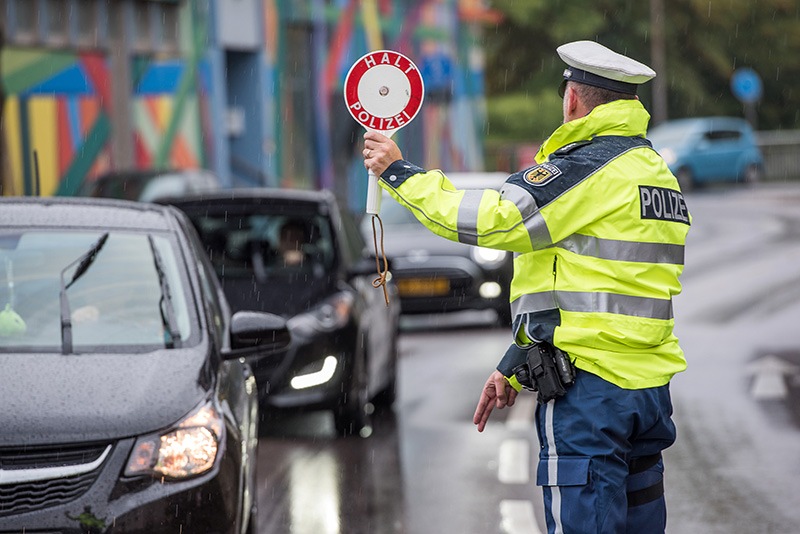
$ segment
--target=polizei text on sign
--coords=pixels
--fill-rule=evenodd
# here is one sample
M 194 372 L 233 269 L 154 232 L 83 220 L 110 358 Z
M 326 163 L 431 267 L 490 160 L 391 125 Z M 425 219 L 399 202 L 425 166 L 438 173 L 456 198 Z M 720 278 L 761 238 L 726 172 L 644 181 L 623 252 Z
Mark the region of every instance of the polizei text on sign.
M 362 125 L 369 129 L 381 131 L 394 130 L 399 129 L 412 119 L 405 110 L 396 116 L 385 118 L 381 117 L 377 117 L 364 110 L 359 102 L 355 102 L 350 107 L 356 118 Z

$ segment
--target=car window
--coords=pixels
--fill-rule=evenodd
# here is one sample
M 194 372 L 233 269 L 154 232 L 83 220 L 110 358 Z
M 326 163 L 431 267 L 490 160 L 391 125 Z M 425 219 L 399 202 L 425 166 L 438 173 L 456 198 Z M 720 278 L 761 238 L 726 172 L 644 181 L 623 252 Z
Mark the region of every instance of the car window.
M 181 173 L 169 173 L 156 175 L 149 178 L 139 196 L 137 200 L 145 202 L 152 202 L 160 199 L 178 197 L 193 193 L 197 193 L 219 189 L 219 184 L 215 176 L 209 173 L 198 171 L 188 170 Z
M 201 286 L 205 299 L 210 305 L 212 315 L 211 319 L 219 339 L 223 339 L 225 324 L 225 318 L 222 314 L 223 312 L 228 313 L 221 287 L 219 285 L 207 255 L 195 231 L 191 230 L 186 232 L 191 248 L 195 251 L 197 271 L 201 282 Z
M 344 243 L 349 262 L 354 262 L 363 256 L 366 246 L 365 240 L 359 231 L 358 226 L 352 215 L 348 212 L 341 212 L 342 231 L 340 234 L 345 236 Z M 368 215 L 364 218 L 372 219 Z M 378 228 L 377 223 L 375 228 Z M 370 247 L 373 245 L 370 242 Z
M 741 132 L 737 130 L 712 130 L 704 134 L 704 138 L 710 141 L 725 141 L 738 140 L 741 136 Z
M 250 278 L 254 275 L 261 281 L 271 278 L 278 278 L 302 272 L 321 279 L 334 268 L 337 258 L 330 220 L 322 214 L 288 214 L 283 210 L 271 213 L 260 208 L 257 213 L 234 214 L 229 212 L 190 215 L 218 275 L 227 278 Z
M 108 174 L 82 185 L 80 195 L 85 196 L 115 198 L 138 201 L 151 202 L 166 198 L 176 198 L 189 194 L 215 190 L 220 188 L 220 183 L 214 174 L 200 170 L 192 170 L 153 172 L 149 171 L 139 172 L 126 172 L 118 174 Z
M 105 234 L 96 232 L 47 230 L 38 229 L 14 234 L 0 234 L 0 301 L 4 307 L 0 315 L 0 350 L 60 352 L 62 347 L 62 322 L 70 322 L 74 352 L 108 351 L 113 352 L 131 352 L 133 347 L 152 349 L 166 347 L 168 332 L 163 319 L 167 314 L 153 252 L 157 251 L 173 304 L 175 335 L 184 342 L 193 334 L 184 282 L 175 251 L 177 244 L 164 235 L 112 231 Z M 66 288 L 63 309 L 61 299 L 62 277 Z
M 162 198 L 179 197 L 186 194 L 190 186 L 187 178 L 174 174 L 167 174 L 151 178 L 145 184 L 138 197 L 138 201 L 149 202 Z
M 96 180 L 85 185 L 81 194 L 85 196 L 108 198 L 116 198 L 130 200 L 136 200 L 140 197 L 142 189 L 146 182 L 142 178 L 133 176 L 122 176 L 118 178 L 112 177 L 104 177 Z

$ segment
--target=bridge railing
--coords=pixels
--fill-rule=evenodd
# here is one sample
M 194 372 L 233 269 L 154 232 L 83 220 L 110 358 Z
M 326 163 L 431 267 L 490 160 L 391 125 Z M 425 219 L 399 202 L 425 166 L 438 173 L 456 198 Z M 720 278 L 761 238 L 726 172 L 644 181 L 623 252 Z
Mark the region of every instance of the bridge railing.
M 764 179 L 768 181 L 779 181 L 800 180 L 800 130 L 777 130 L 773 131 L 757 131 L 757 142 L 762 152 L 764 159 Z

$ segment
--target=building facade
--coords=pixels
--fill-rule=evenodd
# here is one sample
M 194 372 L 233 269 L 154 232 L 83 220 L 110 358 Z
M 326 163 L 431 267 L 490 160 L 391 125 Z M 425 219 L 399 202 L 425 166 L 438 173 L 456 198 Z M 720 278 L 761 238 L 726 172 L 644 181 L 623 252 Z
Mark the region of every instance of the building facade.
M 363 129 L 350 117 L 343 103 L 343 82 L 351 64 L 367 52 L 388 48 L 410 56 L 421 70 L 427 91 L 420 116 L 396 135 L 407 157 L 430 168 L 480 170 L 483 166 L 484 93 L 481 29 L 495 18 L 476 0 L 0 0 L 3 46 L 0 56 L 0 75 L 4 99 L 1 111 L 3 194 L 73 195 L 83 180 L 89 180 L 109 170 L 135 168 L 203 167 L 214 171 L 226 185 L 268 186 L 331 189 L 357 211 L 363 204 L 365 184 L 359 153 Z

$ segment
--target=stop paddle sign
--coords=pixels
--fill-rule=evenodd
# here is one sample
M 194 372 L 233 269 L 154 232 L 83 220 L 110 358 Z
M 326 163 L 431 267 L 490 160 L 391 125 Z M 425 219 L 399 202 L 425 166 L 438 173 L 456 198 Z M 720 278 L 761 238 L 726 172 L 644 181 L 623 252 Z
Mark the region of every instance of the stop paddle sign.
M 369 130 L 378 131 L 388 136 L 411 121 L 420 109 L 424 98 L 424 87 L 421 75 L 415 64 L 407 57 L 397 52 L 386 50 L 380 50 L 366 54 L 353 64 L 346 77 L 344 95 L 348 109 L 353 118 Z
M 406 125 L 415 117 L 422 105 L 424 97 L 424 86 L 421 74 L 414 63 L 404 55 L 390 50 L 377 50 L 364 55 L 352 65 L 345 80 L 344 89 L 344 97 L 348 110 L 355 120 L 369 130 L 376 131 L 390 137 L 399 129 Z M 367 197 L 367 213 L 378 214 L 380 206 L 380 198 L 377 187 L 377 178 L 370 170 Z

